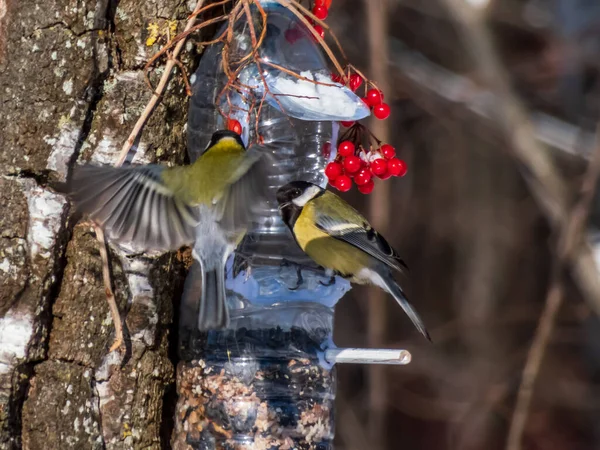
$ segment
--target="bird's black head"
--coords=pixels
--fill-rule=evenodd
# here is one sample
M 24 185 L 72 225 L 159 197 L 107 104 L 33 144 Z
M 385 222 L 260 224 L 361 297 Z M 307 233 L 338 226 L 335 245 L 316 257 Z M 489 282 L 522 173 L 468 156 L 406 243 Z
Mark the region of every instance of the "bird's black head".
M 245 146 L 240 135 L 232 131 L 228 130 L 219 130 L 214 132 L 205 150 L 205 151 L 212 147 L 214 147 L 217 143 L 223 139 L 234 139 L 241 147 L 245 149 Z
M 312 183 L 304 181 L 295 181 L 285 185 L 278 189 L 276 196 L 279 204 L 279 209 L 284 222 L 292 229 L 296 220 L 307 202 L 321 195 L 326 191 L 320 187 Z

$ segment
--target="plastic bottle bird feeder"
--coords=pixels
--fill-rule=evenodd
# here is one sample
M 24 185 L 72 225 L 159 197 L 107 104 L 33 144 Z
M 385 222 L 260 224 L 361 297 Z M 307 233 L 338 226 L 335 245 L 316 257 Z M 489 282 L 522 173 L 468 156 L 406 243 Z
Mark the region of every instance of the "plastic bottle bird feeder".
M 246 20 L 236 21 L 227 56 L 237 78 L 235 88 L 230 77 L 223 69 L 223 43 L 215 44 L 206 50 L 192 79 L 193 90 L 188 119 L 188 150 L 192 161 L 201 154 L 214 130 L 225 128 L 233 121 L 240 126 L 244 141 L 272 154 L 279 166 L 278 175 L 265 181 L 273 191 L 273 203 L 267 207 L 228 264 L 227 281 L 231 325 L 228 330 L 200 333 L 196 328 L 197 312 L 182 304 L 181 309 L 178 377 L 177 388 L 179 396 L 173 444 L 174 449 L 332 449 L 334 433 L 333 406 L 335 394 L 335 363 L 377 363 L 408 364 L 411 354 L 403 350 L 338 349 L 332 342 L 334 306 L 350 288 L 348 281 L 338 278 L 333 282 L 300 251 L 278 214 L 274 193 L 279 187 L 292 180 L 305 180 L 326 186 L 325 166 L 335 158 L 339 121 L 356 121 L 369 115 L 369 108 L 348 88 L 332 82 L 325 58 L 311 31 L 292 12 L 275 1 L 264 1 L 260 2 L 267 14 L 264 38 L 258 52 L 260 63 L 234 64 L 248 54 L 253 36 Z M 252 6 L 256 34 L 263 32 L 257 7 Z

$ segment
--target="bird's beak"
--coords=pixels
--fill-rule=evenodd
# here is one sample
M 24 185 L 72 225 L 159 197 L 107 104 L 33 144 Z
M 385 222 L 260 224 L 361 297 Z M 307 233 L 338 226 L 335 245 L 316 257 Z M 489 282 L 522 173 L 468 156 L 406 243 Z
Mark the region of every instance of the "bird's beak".
M 278 207 L 278 208 L 280 211 L 285 208 L 291 204 L 291 202 L 287 202 L 280 204 Z

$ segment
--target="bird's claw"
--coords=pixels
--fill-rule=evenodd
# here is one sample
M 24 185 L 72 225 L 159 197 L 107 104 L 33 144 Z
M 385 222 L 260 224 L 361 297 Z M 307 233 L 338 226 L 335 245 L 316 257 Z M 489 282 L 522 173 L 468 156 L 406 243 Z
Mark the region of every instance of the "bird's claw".
M 298 289 L 304 282 L 302 275 L 302 270 L 301 265 L 292 262 L 287 260 L 284 258 L 281 263 L 280 266 L 279 272 L 281 275 L 281 269 L 282 271 L 283 267 L 288 267 L 293 265 L 296 266 L 297 279 L 296 286 L 294 287 L 288 287 L 289 290 L 294 291 Z
M 293 291 L 298 289 L 303 283 L 304 281 L 302 275 L 302 270 L 300 266 L 298 265 L 296 270 L 297 272 L 297 282 L 295 287 L 293 288 L 287 288 Z
M 246 255 L 241 252 L 237 252 L 234 258 L 232 274 L 234 278 L 239 274 L 244 271 L 246 272 L 246 278 L 245 276 L 246 282 L 249 277 L 251 272 L 251 268 L 252 256 Z
M 335 285 L 335 275 L 332 275 L 327 283 L 325 283 L 320 280 L 319 279 L 319 283 L 323 286 L 328 287 L 333 285 L 334 283 Z

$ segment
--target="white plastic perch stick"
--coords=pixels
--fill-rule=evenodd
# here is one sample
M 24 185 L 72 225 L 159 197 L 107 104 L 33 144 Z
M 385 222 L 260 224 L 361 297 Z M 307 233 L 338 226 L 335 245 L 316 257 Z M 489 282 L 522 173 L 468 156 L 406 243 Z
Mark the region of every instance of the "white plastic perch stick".
M 386 349 L 334 348 L 330 348 L 325 351 L 325 359 L 331 364 L 345 363 L 352 364 L 382 364 L 405 365 L 411 362 L 412 356 L 410 352 L 406 350 Z

